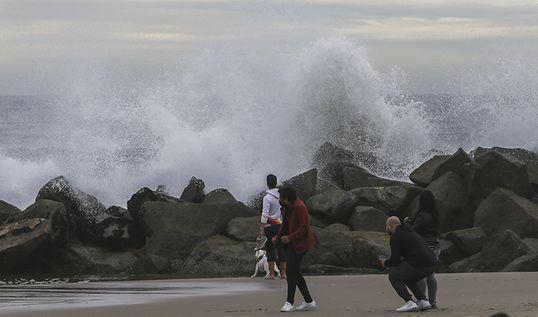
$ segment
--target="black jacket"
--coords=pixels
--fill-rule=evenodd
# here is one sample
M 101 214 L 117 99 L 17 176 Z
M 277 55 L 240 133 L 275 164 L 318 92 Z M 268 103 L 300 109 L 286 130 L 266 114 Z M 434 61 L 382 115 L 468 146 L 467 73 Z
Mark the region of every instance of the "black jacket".
M 438 226 L 434 220 L 432 214 L 427 212 L 418 212 L 414 217 L 409 220 L 409 223 L 414 231 L 424 238 L 429 246 L 437 246 L 439 238 L 439 230 Z
M 384 263 L 388 267 L 392 267 L 397 266 L 404 261 L 415 267 L 432 267 L 436 265 L 436 258 L 433 252 L 422 237 L 412 230 L 410 226 L 406 224 L 402 224 L 396 228 L 390 239 L 391 253 L 391 258 Z

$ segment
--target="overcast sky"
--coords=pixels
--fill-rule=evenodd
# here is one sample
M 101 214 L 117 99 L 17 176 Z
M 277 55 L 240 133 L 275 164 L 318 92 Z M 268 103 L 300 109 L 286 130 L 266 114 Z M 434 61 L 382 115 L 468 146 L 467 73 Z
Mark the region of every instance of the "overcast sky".
M 87 63 L 97 60 L 123 64 L 124 69 L 142 67 L 171 61 L 215 45 L 235 45 L 240 42 L 261 45 L 292 45 L 303 46 L 321 36 L 343 34 L 366 47 L 376 69 L 397 65 L 420 82 L 445 80 L 450 72 L 472 66 L 491 63 L 498 57 L 538 55 L 538 1 L 502 0 L 467 0 L 445 1 L 421 0 L 373 0 L 357 1 L 345 0 L 249 1 L 199 0 L 195 1 L 167 0 L 0 0 L 0 94 L 23 94 L 46 93 L 47 87 L 43 82 L 52 81 L 65 69 L 65 65 Z M 414 87 L 420 91 L 425 85 L 419 84 Z

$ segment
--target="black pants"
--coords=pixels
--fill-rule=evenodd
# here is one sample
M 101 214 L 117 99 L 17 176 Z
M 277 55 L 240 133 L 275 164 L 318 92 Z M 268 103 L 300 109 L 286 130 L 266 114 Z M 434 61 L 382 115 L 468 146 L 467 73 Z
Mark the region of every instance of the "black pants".
M 289 303 L 294 304 L 294 302 L 296 287 L 298 287 L 305 301 L 309 303 L 313 301 L 309 292 L 308 287 L 304 278 L 301 272 L 301 263 L 304 256 L 306 252 L 299 254 L 295 252 L 292 246 L 289 243 L 286 247 L 287 255 L 287 286 L 288 284 L 287 300 Z
M 417 300 L 425 300 L 426 298 L 423 290 L 419 287 L 418 282 L 431 274 L 435 271 L 435 267 L 430 267 L 420 268 L 412 266 L 406 262 L 402 262 L 401 264 L 390 269 L 389 279 L 393 287 L 398 294 L 405 302 L 409 301 L 413 298 L 408 291 L 407 286 L 415 296 Z
M 280 229 L 280 225 L 271 225 L 264 228 L 264 233 L 267 238 L 267 242 L 265 245 L 267 261 L 270 262 L 275 262 L 279 261 L 281 262 L 286 261 L 286 257 L 281 243 L 274 245 L 272 242 L 272 238 L 277 235 L 277 234 Z

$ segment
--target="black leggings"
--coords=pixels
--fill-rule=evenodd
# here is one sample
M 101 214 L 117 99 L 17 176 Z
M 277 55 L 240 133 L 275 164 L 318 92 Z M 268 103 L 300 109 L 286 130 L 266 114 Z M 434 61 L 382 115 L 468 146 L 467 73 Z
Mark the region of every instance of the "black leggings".
M 296 287 L 298 287 L 304 299 L 307 303 L 311 303 L 313 300 L 309 292 L 308 287 L 304 278 L 301 272 L 301 263 L 304 256 L 306 252 L 299 254 L 294 251 L 292 246 L 288 244 L 287 249 L 287 286 L 288 284 L 287 300 L 290 304 L 294 304 L 295 293 Z
M 418 285 L 419 281 L 435 272 L 435 267 L 430 267 L 420 268 L 412 266 L 406 262 L 402 262 L 400 265 L 390 268 L 389 279 L 393 287 L 398 294 L 405 302 L 410 301 L 413 297 L 408 293 L 407 286 L 413 293 L 418 301 L 426 299 L 424 292 Z

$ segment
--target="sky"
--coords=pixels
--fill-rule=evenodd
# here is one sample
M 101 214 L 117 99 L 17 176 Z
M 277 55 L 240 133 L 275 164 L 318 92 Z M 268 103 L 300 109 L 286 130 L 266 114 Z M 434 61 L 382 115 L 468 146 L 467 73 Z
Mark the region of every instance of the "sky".
M 162 1 L 152 0 L 0 0 L 0 94 L 46 94 L 54 83 L 73 67 L 83 64 L 119 65 L 119 72 L 136 70 L 139 74 L 185 57 L 195 55 L 208 47 L 254 45 L 258 47 L 283 45 L 300 47 L 321 37 L 343 35 L 365 47 L 374 66 L 380 70 L 397 66 L 411 77 L 411 89 L 421 93 L 439 89 L 455 74 L 471 67 L 489 66 L 501 58 L 525 58 L 538 55 L 538 1 L 518 0 L 465 0 L 445 1 L 407 0 L 403 1 L 389 0 L 378 1 L 324 0 L 257 1 L 233 0 Z

